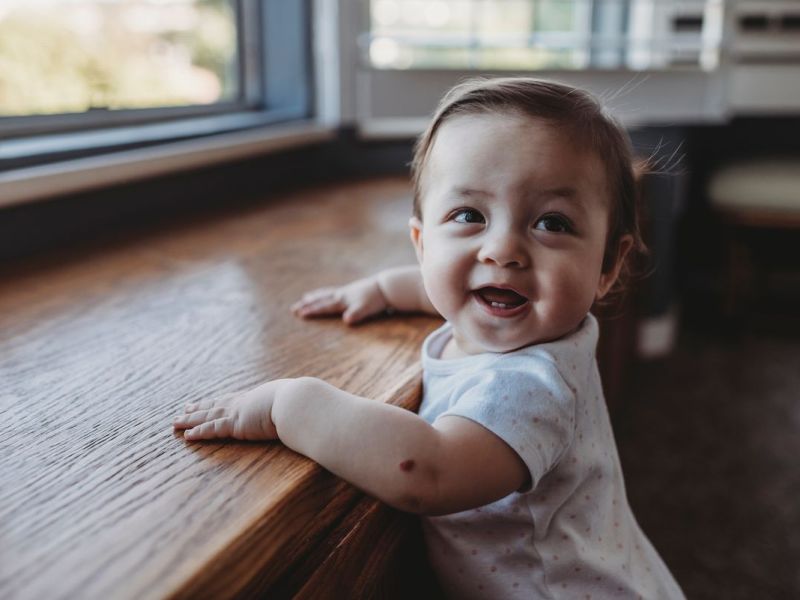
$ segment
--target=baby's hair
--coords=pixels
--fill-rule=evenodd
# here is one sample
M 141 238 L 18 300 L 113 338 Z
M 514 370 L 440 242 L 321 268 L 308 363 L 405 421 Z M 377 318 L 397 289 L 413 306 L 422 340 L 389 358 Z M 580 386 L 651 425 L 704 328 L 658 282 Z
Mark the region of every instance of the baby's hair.
M 586 91 L 561 83 L 524 77 L 505 78 L 474 78 L 456 85 L 443 97 L 426 131 L 419 137 L 415 146 L 411 169 L 414 192 L 413 216 L 422 219 L 422 181 L 424 169 L 438 130 L 444 122 L 458 115 L 491 114 L 516 114 L 538 119 L 563 128 L 565 135 L 569 135 L 572 142 L 586 147 L 603 163 L 610 202 L 610 216 L 608 234 L 602 268 L 605 273 L 614 266 L 621 237 L 629 233 L 633 238 L 632 255 L 645 251 L 639 225 L 638 195 L 635 172 L 629 137 L 621 126 L 595 98 Z M 614 289 L 622 289 L 629 275 L 631 260 L 626 260 Z

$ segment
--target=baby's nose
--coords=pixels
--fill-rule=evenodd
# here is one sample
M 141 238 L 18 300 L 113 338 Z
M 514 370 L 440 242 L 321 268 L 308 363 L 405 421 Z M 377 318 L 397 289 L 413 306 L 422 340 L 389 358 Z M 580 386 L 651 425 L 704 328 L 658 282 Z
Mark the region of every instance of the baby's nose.
M 502 267 L 511 268 L 518 268 L 527 267 L 530 262 L 529 254 L 525 245 L 516 235 L 497 235 L 486 239 L 479 252 L 478 257 L 479 261 L 485 263 L 492 263 Z

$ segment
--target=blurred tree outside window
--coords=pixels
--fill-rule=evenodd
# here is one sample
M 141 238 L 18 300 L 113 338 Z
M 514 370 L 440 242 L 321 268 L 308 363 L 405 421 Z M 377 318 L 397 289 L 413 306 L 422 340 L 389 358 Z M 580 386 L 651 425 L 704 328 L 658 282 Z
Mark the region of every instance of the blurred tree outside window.
M 241 98 L 235 0 L 0 0 L 0 118 L 75 113 L 98 109 L 114 110 L 206 105 L 236 101 Z

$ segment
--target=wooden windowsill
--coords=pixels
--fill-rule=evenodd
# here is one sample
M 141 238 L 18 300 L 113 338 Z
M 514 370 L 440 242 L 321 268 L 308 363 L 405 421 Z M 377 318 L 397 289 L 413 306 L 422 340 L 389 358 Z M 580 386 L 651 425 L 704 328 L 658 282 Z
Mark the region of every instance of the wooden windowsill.
M 388 266 L 414 262 L 407 232 L 411 192 L 405 179 L 383 179 L 285 194 L 246 211 L 164 230 L 68 259 L 53 259 L 7 273 L 0 282 L 0 413 L 3 419 L 3 468 L 0 474 L 0 596 L 7 598 L 100 598 L 229 597 L 271 589 L 363 498 L 357 490 L 278 443 L 186 443 L 170 426 L 186 402 L 243 390 L 267 379 L 308 375 L 320 377 L 353 393 L 414 408 L 418 398 L 420 344 L 439 321 L 424 317 L 378 320 L 350 329 L 336 319 L 302 321 L 290 316 L 289 305 L 308 289 L 347 281 Z

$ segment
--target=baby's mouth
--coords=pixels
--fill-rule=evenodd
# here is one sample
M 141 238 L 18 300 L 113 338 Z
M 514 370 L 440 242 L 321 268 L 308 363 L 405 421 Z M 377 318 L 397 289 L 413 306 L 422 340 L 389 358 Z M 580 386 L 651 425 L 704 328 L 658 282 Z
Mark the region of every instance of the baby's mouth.
M 503 289 L 491 286 L 487 286 L 478 289 L 473 292 L 482 302 L 491 307 L 497 309 L 511 309 L 519 307 L 526 303 L 528 299 L 515 291 L 511 289 L 503 288 Z

